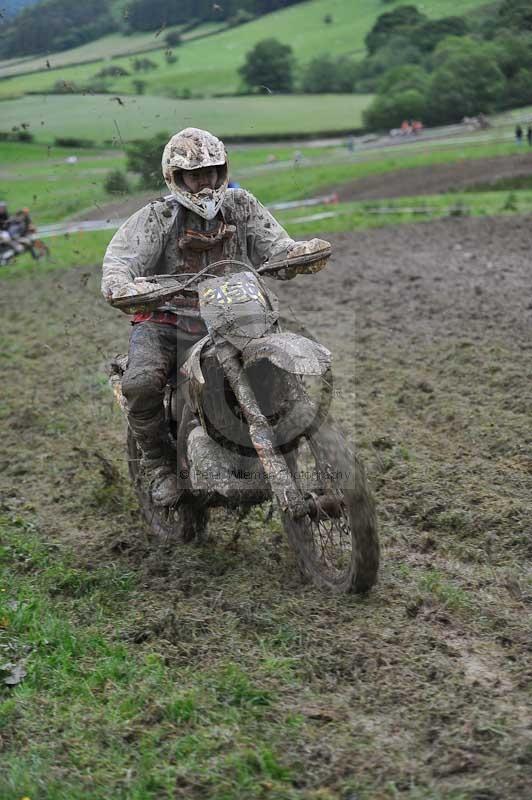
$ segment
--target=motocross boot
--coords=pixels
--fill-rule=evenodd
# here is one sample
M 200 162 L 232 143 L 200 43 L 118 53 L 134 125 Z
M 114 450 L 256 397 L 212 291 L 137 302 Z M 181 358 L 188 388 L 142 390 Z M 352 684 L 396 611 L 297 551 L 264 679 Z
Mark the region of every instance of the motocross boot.
M 145 483 L 150 493 L 153 505 L 160 507 L 167 507 L 175 505 L 179 498 L 180 494 L 177 478 L 175 470 L 163 456 L 152 457 L 148 454 L 143 457 L 141 462 L 143 470 Z
M 176 503 L 180 495 L 176 473 L 175 469 L 166 457 L 163 444 L 164 426 L 163 414 L 157 413 L 142 421 L 130 416 L 129 423 L 142 454 L 141 465 L 145 487 L 150 494 L 154 506 L 170 506 Z

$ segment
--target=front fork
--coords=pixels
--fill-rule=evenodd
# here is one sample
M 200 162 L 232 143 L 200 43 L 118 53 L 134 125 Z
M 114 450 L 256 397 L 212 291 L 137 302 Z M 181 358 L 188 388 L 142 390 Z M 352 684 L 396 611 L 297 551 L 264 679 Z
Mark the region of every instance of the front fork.
M 284 458 L 274 447 L 274 435 L 271 427 L 261 410 L 239 357 L 239 350 L 227 341 L 216 342 L 216 355 L 231 388 L 243 412 L 249 427 L 249 435 L 274 493 L 282 510 L 287 512 L 295 519 L 301 518 L 312 512 L 313 502 L 302 497 Z

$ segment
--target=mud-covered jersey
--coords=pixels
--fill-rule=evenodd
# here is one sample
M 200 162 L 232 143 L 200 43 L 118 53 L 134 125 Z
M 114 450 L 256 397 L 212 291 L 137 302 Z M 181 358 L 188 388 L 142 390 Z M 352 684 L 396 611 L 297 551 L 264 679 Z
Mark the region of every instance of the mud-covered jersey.
M 131 216 L 115 234 L 106 251 L 103 264 L 102 291 L 107 300 L 111 300 L 113 292 L 123 288 L 137 277 L 167 274 L 174 274 L 198 271 L 198 262 L 193 253 L 182 245 L 184 228 L 191 212 L 187 211 L 171 195 L 151 202 Z M 227 191 L 219 216 L 219 221 L 226 225 L 234 227 L 234 232 L 208 253 L 205 264 L 222 258 L 239 260 L 256 267 L 268 260 L 285 257 L 288 251 L 295 243 L 265 207 L 250 193 L 242 189 Z M 177 304 L 162 307 L 179 314 L 180 310 Z M 187 314 L 200 314 L 194 306 Z

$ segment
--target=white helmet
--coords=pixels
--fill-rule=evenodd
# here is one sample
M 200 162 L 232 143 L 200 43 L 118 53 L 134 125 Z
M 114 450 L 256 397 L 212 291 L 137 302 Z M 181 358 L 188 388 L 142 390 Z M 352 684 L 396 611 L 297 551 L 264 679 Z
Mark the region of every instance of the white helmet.
M 228 186 L 228 177 L 227 154 L 223 143 L 216 137 L 207 131 L 195 128 L 186 128 L 173 136 L 164 149 L 162 160 L 163 176 L 168 187 L 182 205 L 208 220 L 214 219 L 221 206 Z M 181 170 L 192 170 L 213 166 L 218 167 L 218 181 L 214 189 L 206 188 L 195 194 L 190 191 L 182 180 Z

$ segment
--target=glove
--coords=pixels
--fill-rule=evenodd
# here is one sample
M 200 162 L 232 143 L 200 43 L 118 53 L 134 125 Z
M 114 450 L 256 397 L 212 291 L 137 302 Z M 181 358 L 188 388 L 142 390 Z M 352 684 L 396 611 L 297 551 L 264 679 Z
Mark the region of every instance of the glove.
M 297 242 L 287 251 L 288 258 L 294 258 L 300 256 L 317 253 L 323 250 L 330 250 L 331 245 L 327 241 L 316 238 L 306 241 Z
M 158 283 L 146 281 L 138 278 L 135 282 L 129 282 L 111 290 L 111 302 L 115 300 L 129 297 L 133 298 L 139 295 L 145 295 L 162 288 Z

